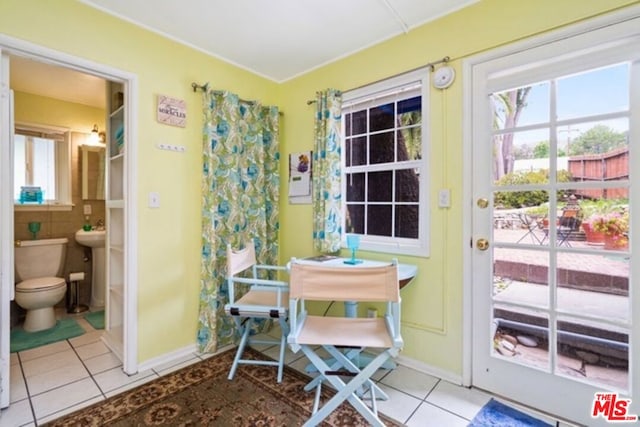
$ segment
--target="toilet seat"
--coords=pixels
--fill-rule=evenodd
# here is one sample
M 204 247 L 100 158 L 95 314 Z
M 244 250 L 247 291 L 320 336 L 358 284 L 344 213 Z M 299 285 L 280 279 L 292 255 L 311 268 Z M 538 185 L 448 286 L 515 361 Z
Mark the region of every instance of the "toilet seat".
M 31 293 L 57 289 L 62 287 L 66 287 L 66 283 L 65 279 L 58 277 L 42 277 L 40 278 L 28 279 L 17 284 L 15 288 L 16 292 Z

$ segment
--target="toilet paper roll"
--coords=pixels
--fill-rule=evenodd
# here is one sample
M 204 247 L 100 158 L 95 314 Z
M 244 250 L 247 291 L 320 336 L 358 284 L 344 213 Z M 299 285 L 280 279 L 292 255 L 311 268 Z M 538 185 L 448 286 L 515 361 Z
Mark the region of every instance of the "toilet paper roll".
M 73 272 L 75 273 L 70 273 L 69 277 L 69 281 L 72 282 L 77 281 L 81 281 L 85 279 L 85 275 L 84 272 Z

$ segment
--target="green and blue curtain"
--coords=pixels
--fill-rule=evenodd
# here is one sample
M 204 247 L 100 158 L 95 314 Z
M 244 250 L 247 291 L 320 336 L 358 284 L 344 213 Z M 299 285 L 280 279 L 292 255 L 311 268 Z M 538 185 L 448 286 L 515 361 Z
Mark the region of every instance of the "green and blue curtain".
M 336 252 L 340 249 L 341 241 L 342 213 L 341 208 L 341 116 L 342 96 L 340 91 L 333 89 L 328 89 L 316 94 L 316 113 L 314 131 L 313 169 L 312 179 L 313 191 L 312 195 L 313 213 L 313 239 L 314 249 L 323 253 L 331 253 Z
M 203 97 L 204 105 L 202 196 L 202 229 L 200 306 L 197 340 L 200 352 L 212 352 L 235 341 L 235 325 L 231 318 L 224 313 L 224 306 L 228 301 L 228 292 L 226 280 L 226 248 L 229 243 L 236 249 L 253 239 L 256 245 L 257 262 L 261 264 L 277 264 L 278 256 L 279 141 L 278 108 L 241 100 L 237 95 L 225 91 L 207 90 Z

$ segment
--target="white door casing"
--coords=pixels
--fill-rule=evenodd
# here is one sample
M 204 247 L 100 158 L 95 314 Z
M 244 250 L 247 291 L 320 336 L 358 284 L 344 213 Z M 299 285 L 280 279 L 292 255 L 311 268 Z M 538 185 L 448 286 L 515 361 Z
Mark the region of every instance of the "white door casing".
M 126 159 L 124 167 L 127 176 L 124 203 L 125 241 L 125 265 L 124 280 L 127 284 L 124 297 L 124 307 L 123 370 L 128 374 L 134 374 L 138 371 L 137 352 L 137 263 L 135 257 L 137 253 L 137 172 L 135 167 L 137 159 L 137 127 L 138 87 L 136 75 L 118 69 L 37 45 L 5 35 L 0 35 L 0 51 L 7 55 L 18 55 L 32 58 L 36 60 L 94 75 L 108 80 L 122 82 L 126 88 L 125 106 L 128 124 L 125 130 L 128 143 Z M 13 291 L 13 197 L 12 186 L 2 185 L 0 208 L 0 227 L 2 231 L 0 254 L 0 264 L 2 268 L 2 283 L 10 283 L 9 290 Z M 5 108 L 5 97 L 0 105 L 0 135 L 2 139 L 0 158 L 0 176 L 5 184 L 5 174 L 12 179 L 13 168 L 12 161 L 13 157 L 12 152 L 5 154 L 6 150 L 12 150 L 7 134 L 8 109 Z M 0 312 L 1 319 L 0 328 L 0 340 L 6 334 L 7 355 L 9 346 L 9 312 L 7 301 L 6 322 L 4 311 Z M 8 63 L 3 56 L 2 67 L 0 71 L 0 82 L 5 82 L 8 89 Z M 8 406 L 8 381 L 6 402 Z M 0 299 L 0 304 L 5 304 L 4 299 Z M 2 381 L 9 377 L 2 375 Z M 7 368 L 10 363 L 7 357 Z M 11 273 L 4 273 L 8 269 Z
M 13 133 L 13 94 L 9 86 L 9 57 L 0 48 L 0 180 L 3 184 L 0 189 L 0 311 L 0 407 L 4 408 L 9 406 L 10 390 L 10 332 L 10 302 L 14 297 L 13 232 L 13 146 L 11 142 Z

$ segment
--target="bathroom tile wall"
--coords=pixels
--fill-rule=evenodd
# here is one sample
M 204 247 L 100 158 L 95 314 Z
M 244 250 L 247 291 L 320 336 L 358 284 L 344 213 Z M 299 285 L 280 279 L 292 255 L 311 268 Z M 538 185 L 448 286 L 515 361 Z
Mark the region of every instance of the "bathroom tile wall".
M 85 280 L 80 283 L 80 302 L 88 305 L 90 301 L 91 265 L 91 250 L 76 243 L 74 235 L 77 230 L 81 228 L 84 222 L 83 206 L 87 204 L 91 205 L 92 213 L 90 217 L 90 223 L 94 226 L 99 219 L 105 220 L 105 205 L 104 200 L 82 200 L 81 176 L 82 168 L 82 158 L 79 146 L 85 142 L 87 135 L 82 133 L 72 132 L 71 142 L 72 146 L 72 198 L 73 208 L 69 211 L 16 211 L 14 218 L 14 239 L 19 240 L 28 240 L 32 238 L 28 228 L 28 222 L 41 222 L 41 230 L 37 235 L 37 239 L 56 238 L 65 237 L 69 240 L 64 273 L 66 280 L 70 272 L 85 272 Z M 64 299 L 58 306 L 66 304 Z

